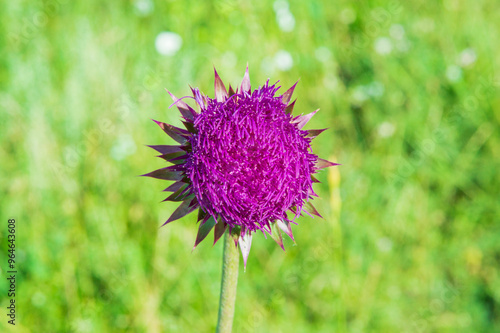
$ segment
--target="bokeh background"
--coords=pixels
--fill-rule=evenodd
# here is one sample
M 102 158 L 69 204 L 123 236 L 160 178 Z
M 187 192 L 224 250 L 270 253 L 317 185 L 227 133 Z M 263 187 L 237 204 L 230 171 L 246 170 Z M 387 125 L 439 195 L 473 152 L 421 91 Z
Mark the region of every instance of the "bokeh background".
M 307 128 L 331 128 L 314 141 L 315 152 L 343 165 L 320 173 L 316 205 L 325 219 L 302 217 L 294 229 L 296 244 L 286 240 L 286 253 L 262 234 L 255 236 L 246 272 L 241 267 L 234 332 L 500 332 L 500 213 L 499 202 L 500 14 L 497 1 L 478 0 L 416 1 L 235 1 L 66 1 L 1 1 L 0 6 L 0 152 L 1 184 L 0 331 L 12 330 L 6 318 L 7 218 L 17 219 L 17 323 L 14 332 L 211 332 L 215 329 L 220 287 L 222 243 L 204 242 L 192 252 L 197 227 L 194 214 L 159 229 L 176 205 L 161 202 L 166 182 L 136 176 L 166 165 L 144 144 L 173 144 L 149 118 L 180 125 L 179 116 L 164 88 L 180 96 L 189 95 L 189 84 L 213 95 L 213 65 L 226 83 L 240 84 L 247 62 L 254 88 L 269 78 L 288 88 L 298 79 L 296 114 L 322 108 Z

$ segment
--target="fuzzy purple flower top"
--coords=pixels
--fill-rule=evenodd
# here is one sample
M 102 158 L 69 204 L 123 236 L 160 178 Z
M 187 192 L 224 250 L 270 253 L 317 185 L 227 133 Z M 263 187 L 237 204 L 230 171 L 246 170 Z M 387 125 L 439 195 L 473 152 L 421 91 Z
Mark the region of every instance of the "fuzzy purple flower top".
M 269 233 L 283 249 L 282 231 L 293 239 L 291 224 L 301 212 L 321 216 L 310 202 L 315 195 L 312 184 L 318 180 L 312 175 L 318 170 L 335 164 L 319 158 L 312 153 L 311 140 L 324 130 L 302 130 L 315 112 L 294 117 L 292 113 L 295 102 L 290 102 L 296 84 L 283 94 L 276 96 L 279 86 L 269 84 L 269 80 L 262 86 L 252 91 L 247 68 L 242 84 L 235 92 L 230 86 L 228 92 L 215 70 L 215 98 L 209 98 L 197 89 L 192 89 L 194 99 L 201 112 L 197 112 L 183 101 L 170 94 L 182 115 L 185 129 L 178 128 L 165 123 L 154 121 L 180 145 L 149 146 L 161 153 L 160 157 L 174 164 L 145 175 L 156 178 L 176 181 L 164 191 L 173 192 L 165 201 L 177 201 L 182 202 L 165 223 L 174 221 L 197 209 L 200 223 L 195 247 L 214 229 L 214 244 L 228 228 L 239 244 L 246 264 L 253 233 L 257 230 Z

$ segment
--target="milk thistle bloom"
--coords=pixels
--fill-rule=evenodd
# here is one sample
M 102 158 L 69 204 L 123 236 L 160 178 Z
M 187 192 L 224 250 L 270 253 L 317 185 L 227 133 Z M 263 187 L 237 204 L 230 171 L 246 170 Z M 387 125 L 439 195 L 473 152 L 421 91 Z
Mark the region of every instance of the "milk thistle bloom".
M 200 112 L 196 111 L 184 102 L 184 98 L 178 99 L 169 92 L 182 116 L 183 129 L 161 122 L 155 121 L 178 145 L 161 145 L 149 146 L 160 153 L 159 157 L 174 165 L 143 175 L 175 182 L 164 190 L 173 193 L 164 200 L 182 202 L 164 224 L 174 221 L 198 209 L 199 230 L 194 244 L 195 248 L 214 228 L 214 245 L 228 228 L 236 246 L 239 242 L 245 265 L 249 254 L 252 236 L 258 230 L 269 234 L 284 250 L 282 232 L 286 234 L 293 240 L 291 225 L 302 212 L 322 217 L 310 201 L 316 196 L 312 186 L 317 180 L 313 175 L 319 170 L 336 164 L 317 157 L 312 151 L 311 140 L 326 129 L 304 130 L 306 124 L 317 111 L 304 115 L 292 116 L 295 101 L 291 102 L 291 97 L 297 83 L 281 95 L 275 95 L 279 88 L 276 84 L 270 85 L 269 80 L 262 86 L 252 91 L 247 67 L 241 86 L 235 90 L 230 86 L 228 91 L 215 70 L 215 98 L 211 98 L 192 88 L 193 98 Z

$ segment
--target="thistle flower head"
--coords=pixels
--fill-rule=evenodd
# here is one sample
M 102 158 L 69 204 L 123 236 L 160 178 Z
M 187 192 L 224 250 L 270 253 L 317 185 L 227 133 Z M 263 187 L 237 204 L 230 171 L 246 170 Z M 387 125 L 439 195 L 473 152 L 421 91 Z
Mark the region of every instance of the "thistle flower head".
M 173 192 L 165 201 L 181 201 L 180 205 L 165 223 L 169 223 L 180 218 L 197 209 L 200 223 L 195 247 L 214 229 L 214 245 L 228 227 L 242 251 L 245 263 L 249 252 L 253 233 L 258 230 L 269 233 L 283 249 L 282 231 L 293 239 L 291 226 L 297 216 L 304 213 L 321 216 L 310 202 L 315 195 L 312 184 L 317 181 L 313 175 L 318 170 L 335 164 L 319 158 L 312 153 L 311 140 L 324 130 L 304 130 L 303 128 L 316 111 L 306 115 L 293 116 L 292 112 L 295 102 L 290 102 L 296 83 L 282 95 L 275 95 L 280 87 L 267 81 L 264 85 L 252 91 L 247 68 L 242 84 L 236 91 L 230 88 L 228 92 L 215 70 L 215 98 L 209 98 L 197 89 L 192 89 L 193 97 L 200 112 L 196 111 L 183 101 L 170 94 L 182 115 L 185 130 L 168 124 L 155 121 L 168 135 L 178 142 L 178 146 L 149 146 L 161 153 L 160 157 L 174 164 L 145 175 L 156 178 L 176 181 L 164 191 Z

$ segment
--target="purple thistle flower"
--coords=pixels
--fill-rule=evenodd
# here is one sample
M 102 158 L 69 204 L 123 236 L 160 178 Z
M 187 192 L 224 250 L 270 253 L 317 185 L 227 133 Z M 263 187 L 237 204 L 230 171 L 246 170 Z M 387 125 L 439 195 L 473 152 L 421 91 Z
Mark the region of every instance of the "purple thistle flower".
M 269 80 L 262 86 L 252 91 L 247 68 L 241 87 L 235 91 L 229 86 L 229 93 L 215 70 L 215 99 L 209 98 L 197 89 L 192 89 L 193 97 L 200 110 L 200 114 L 169 92 L 182 116 L 185 130 L 162 122 L 155 121 L 168 135 L 181 145 L 169 145 L 149 146 L 161 153 L 160 157 L 174 164 L 143 176 L 176 181 L 164 190 L 173 193 L 164 201 L 180 201 L 180 205 L 163 225 L 174 221 L 198 209 L 198 221 L 201 221 L 195 243 L 195 248 L 214 228 L 214 245 L 228 227 L 235 243 L 239 242 L 245 264 L 249 253 L 252 235 L 257 230 L 268 233 L 284 249 L 281 231 L 285 233 L 293 240 L 291 224 L 303 212 L 321 217 L 311 202 L 315 194 L 312 184 L 319 181 L 312 175 L 320 169 L 338 164 L 318 158 L 312 151 L 311 140 L 325 130 L 302 130 L 306 124 L 317 111 L 306 115 L 292 116 L 295 101 L 290 102 L 296 83 L 282 95 L 275 96 L 279 86 L 269 84 Z

